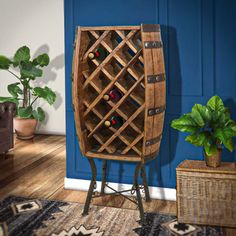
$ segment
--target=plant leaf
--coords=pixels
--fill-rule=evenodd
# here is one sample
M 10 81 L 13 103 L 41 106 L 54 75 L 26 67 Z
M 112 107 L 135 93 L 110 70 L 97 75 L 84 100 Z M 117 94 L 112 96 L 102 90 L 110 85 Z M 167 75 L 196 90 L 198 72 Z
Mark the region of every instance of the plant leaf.
M 18 107 L 19 102 L 17 98 L 13 97 L 0 97 L 0 102 L 14 102 Z
M 216 154 L 217 150 L 217 145 L 215 143 L 211 143 L 210 145 L 210 143 L 206 143 L 204 146 L 204 149 L 206 153 L 208 156 L 212 156 L 212 155 Z
M 34 66 L 32 62 L 21 62 L 20 69 L 21 76 L 25 78 L 30 78 L 41 77 L 43 73 L 44 72 L 40 69 Z
M 9 69 L 10 66 L 12 62 L 11 61 L 11 60 L 6 57 L 2 55 L 0 55 L 0 69 L 6 70 Z
M 213 111 L 217 111 L 221 112 L 225 110 L 224 104 L 222 100 L 219 96 L 216 95 L 212 97 L 208 100 L 207 105 L 207 107 L 211 109 Z
M 17 98 L 19 94 L 22 95 L 20 94 L 24 94 L 23 93 L 22 89 L 17 85 L 21 84 L 18 82 L 16 83 L 15 83 L 8 85 L 8 91 L 13 97 Z
M 32 117 L 32 106 L 29 106 L 25 108 L 22 107 L 18 109 L 18 116 L 20 116 L 22 118 L 28 118 Z
M 225 126 L 226 127 L 230 127 L 233 131 L 234 136 L 236 136 L 236 123 L 231 119 L 230 119 Z
M 34 96 L 37 96 L 44 99 L 45 100 L 51 105 L 55 102 L 56 98 L 56 96 L 55 92 L 54 92 L 49 88 L 47 86 L 43 88 L 39 87 L 35 87 L 34 90 Z
M 19 48 L 15 54 L 14 57 L 13 61 L 13 65 L 16 67 L 17 66 L 22 62 L 28 62 L 30 59 L 30 49 L 26 46 L 22 46 L 24 47 Z
M 229 108 L 226 107 L 224 111 L 225 116 L 225 120 L 228 121 L 231 119 L 230 112 Z
M 195 122 L 189 113 L 187 114 L 185 114 L 178 119 L 173 120 L 171 124 L 171 127 L 178 130 L 182 132 L 189 132 L 191 133 L 196 131 L 200 128 L 199 127 Z
M 38 56 L 38 57 L 33 60 L 33 64 L 36 65 L 41 65 L 39 66 L 43 67 L 48 65 L 50 60 L 48 55 L 45 53 Z
M 232 144 L 231 140 L 234 135 L 234 131 L 229 127 L 225 127 L 223 128 L 217 128 L 214 132 L 214 137 L 218 138 L 224 145 L 228 150 L 232 152 L 234 148 L 233 144 Z
M 193 119 L 198 125 L 198 126 L 202 127 L 206 124 L 205 123 L 204 119 L 202 115 L 203 113 L 203 116 L 206 109 L 204 111 L 202 105 L 198 104 L 195 104 L 192 109 L 191 116 Z M 207 113 L 206 116 L 208 115 Z
M 192 144 L 196 146 L 204 146 L 209 140 L 209 136 L 208 132 L 204 131 L 201 131 L 201 132 L 193 134 L 187 136 L 185 140 Z
M 38 107 L 37 110 L 34 110 L 33 113 L 32 112 L 34 118 L 41 122 L 45 119 L 45 114 L 44 110 L 40 107 Z

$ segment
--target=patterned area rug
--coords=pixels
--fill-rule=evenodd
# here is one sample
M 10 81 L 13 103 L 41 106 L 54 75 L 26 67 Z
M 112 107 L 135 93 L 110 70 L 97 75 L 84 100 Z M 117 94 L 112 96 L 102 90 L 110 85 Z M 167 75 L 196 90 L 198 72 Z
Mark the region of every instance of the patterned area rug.
M 81 216 L 83 205 L 77 203 L 32 199 L 21 197 L 10 196 L 0 202 L 0 236 L 19 236 L 40 235 L 44 236 L 48 235 L 57 236 L 126 236 L 137 235 L 142 236 L 191 235 L 201 236 L 206 235 L 215 236 L 222 235 L 221 228 L 205 226 L 206 227 L 184 224 L 178 224 L 174 216 L 155 213 L 145 213 L 146 220 L 144 225 L 138 222 L 139 214 L 137 210 L 131 210 L 97 206 L 92 206 L 88 216 Z

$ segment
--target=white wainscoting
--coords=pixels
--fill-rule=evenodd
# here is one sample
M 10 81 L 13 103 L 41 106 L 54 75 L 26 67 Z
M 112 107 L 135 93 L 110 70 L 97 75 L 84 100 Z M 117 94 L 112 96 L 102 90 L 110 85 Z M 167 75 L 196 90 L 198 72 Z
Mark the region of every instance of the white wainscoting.
M 150 197 L 153 199 L 160 199 L 165 200 L 176 201 L 176 189 L 171 188 L 167 188 L 155 187 L 151 186 L 150 188 L 149 186 Z M 64 187 L 66 189 L 88 191 L 90 182 L 90 180 L 78 179 L 69 178 L 65 178 Z M 107 184 L 113 188 L 113 189 L 121 191 L 127 189 L 131 189 L 132 185 L 131 184 L 113 183 L 111 182 Z M 97 181 L 97 187 L 96 191 L 100 192 L 101 186 L 101 181 Z M 104 188 L 106 193 L 110 193 L 113 191 L 108 188 Z M 132 196 L 130 192 L 127 192 L 126 195 L 128 196 Z

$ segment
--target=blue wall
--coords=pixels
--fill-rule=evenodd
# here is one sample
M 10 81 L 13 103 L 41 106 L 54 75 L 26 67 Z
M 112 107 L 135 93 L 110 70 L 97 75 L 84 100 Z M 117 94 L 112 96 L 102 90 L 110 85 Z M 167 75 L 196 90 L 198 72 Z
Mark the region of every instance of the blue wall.
M 67 140 L 67 178 L 90 179 L 90 171 L 87 159 L 81 156 L 75 132 L 71 95 L 71 83 L 70 78 L 73 48 L 72 44 L 76 25 L 86 26 L 111 25 L 138 25 L 142 23 L 161 23 L 162 37 L 164 44 L 167 79 L 167 107 L 164 131 L 160 154 L 157 159 L 148 164 L 147 169 L 148 173 L 149 185 L 154 186 L 175 187 L 175 168 L 183 159 L 202 159 L 202 149 L 194 147 L 184 141 L 185 136 L 170 128 L 171 120 L 190 110 L 194 103 L 205 103 L 212 95 L 217 94 L 221 96 L 227 106 L 231 109 L 234 119 L 236 120 L 236 34 L 235 26 L 236 18 L 236 1 L 232 0 L 140 0 L 121 0 L 117 1 L 107 0 L 94 1 L 84 0 L 65 0 L 65 36 L 66 58 L 66 94 Z M 133 164 L 113 163 L 109 167 L 109 180 L 115 182 L 132 183 Z M 224 161 L 236 161 L 235 153 L 224 151 L 223 156 Z M 97 161 L 99 168 L 99 176 L 101 173 L 101 161 Z

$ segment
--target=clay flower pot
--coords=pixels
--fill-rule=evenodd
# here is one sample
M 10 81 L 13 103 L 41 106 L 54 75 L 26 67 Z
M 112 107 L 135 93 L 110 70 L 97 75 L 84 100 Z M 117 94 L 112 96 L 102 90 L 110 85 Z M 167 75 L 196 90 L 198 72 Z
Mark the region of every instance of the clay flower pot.
M 208 156 L 204 151 L 205 162 L 206 160 L 206 165 L 210 167 L 218 167 L 222 164 L 221 163 L 222 149 L 217 149 L 217 150 L 216 154 L 215 154 L 211 156 Z
M 26 140 L 27 139 L 32 139 L 34 136 L 35 128 L 36 130 L 37 120 L 35 119 L 28 119 L 17 117 L 15 117 L 14 120 L 14 127 L 17 137 L 17 138 Z

